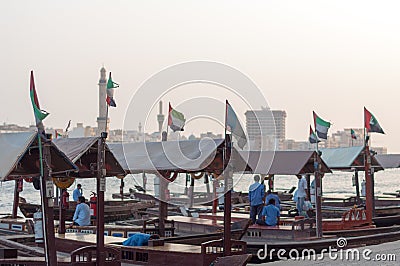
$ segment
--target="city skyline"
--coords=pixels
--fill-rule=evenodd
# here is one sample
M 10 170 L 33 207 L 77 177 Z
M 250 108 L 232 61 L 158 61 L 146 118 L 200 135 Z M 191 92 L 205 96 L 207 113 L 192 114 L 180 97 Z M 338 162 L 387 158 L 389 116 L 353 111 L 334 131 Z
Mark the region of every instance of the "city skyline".
M 252 4 L 228 1 L 214 2 L 168 1 L 168 3 L 149 1 L 141 3 L 122 1 L 115 3 L 103 1 L 69 1 L 65 3 L 50 1 L 11 1 L 3 3 L 3 14 L 0 20 L 3 39 L 0 45 L 0 53 L 3 63 L 0 67 L 3 79 L 3 94 L 7 96 L 1 98 L 0 121 L 28 126 L 34 121 L 29 96 L 29 71 L 34 70 L 36 87 L 42 108 L 50 113 L 44 124 L 64 129 L 69 120 L 95 126 L 98 115 L 98 89 L 99 71 L 102 66 L 113 73 L 113 79 L 122 86 L 114 92 L 117 105 L 109 114 L 112 129 L 122 128 L 126 111 L 135 92 L 148 78 L 166 67 L 187 61 L 204 60 L 224 63 L 242 72 L 257 84 L 272 110 L 287 110 L 287 139 L 307 140 L 309 125 L 313 123 L 312 111 L 333 124 L 329 132 L 335 132 L 344 128 L 361 128 L 363 124 L 363 106 L 367 107 L 377 118 L 387 135 L 372 134 L 372 144 L 378 146 L 387 146 L 390 153 L 400 152 L 397 136 L 400 131 L 397 118 L 400 81 L 397 74 L 400 70 L 400 38 L 397 33 L 400 28 L 400 18 L 397 14 L 400 4 L 396 1 L 336 1 L 332 2 L 310 1 L 265 2 L 257 1 Z M 165 107 L 169 101 L 177 108 L 190 97 L 207 96 L 215 98 L 220 104 L 213 112 L 219 114 L 218 121 L 223 121 L 225 100 L 235 96 L 215 91 L 216 86 L 201 84 L 184 86 L 186 93 L 169 94 L 162 97 Z M 188 123 L 185 131 L 189 134 L 210 131 L 223 134 L 221 123 L 200 119 Z M 236 103 L 233 98 L 232 105 L 244 126 L 246 106 Z M 143 124 L 146 131 L 157 131 L 158 122 L 153 119 Z M 155 110 L 149 112 L 149 117 L 158 114 Z

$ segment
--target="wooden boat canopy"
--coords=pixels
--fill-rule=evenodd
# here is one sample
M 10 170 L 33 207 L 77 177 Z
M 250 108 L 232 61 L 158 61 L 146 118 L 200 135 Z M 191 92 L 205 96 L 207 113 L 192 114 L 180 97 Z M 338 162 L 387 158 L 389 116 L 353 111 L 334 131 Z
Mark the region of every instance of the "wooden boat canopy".
M 314 151 L 294 151 L 240 151 L 236 153 L 241 157 L 235 160 L 238 162 L 241 160 L 248 163 L 251 168 L 246 168 L 246 172 L 250 172 L 258 174 L 281 175 L 287 175 L 310 174 L 314 173 L 314 161 L 319 155 Z M 324 161 L 320 159 L 321 163 L 321 167 L 320 171 L 324 173 L 331 173 L 330 169 Z
M 375 157 L 379 163 L 384 169 L 393 168 L 399 168 L 400 166 L 400 154 L 377 154 Z
M 86 137 L 82 138 L 62 138 L 54 139 L 53 142 L 59 149 L 65 153 L 67 157 L 79 167 L 79 171 L 74 175 L 80 178 L 91 177 L 95 177 L 96 175 L 97 166 L 96 165 L 98 153 L 98 141 L 101 137 Z M 126 173 L 123 168 L 110 150 L 107 144 L 105 146 L 105 160 L 106 176 L 124 176 Z
M 355 147 L 331 148 L 324 148 L 319 150 L 323 153 L 321 157 L 327 164 L 331 169 L 338 170 L 350 170 L 354 169 L 364 171 L 364 159 L 365 147 L 361 146 L 353 146 Z M 375 172 L 384 169 L 375 157 L 376 156 L 371 156 L 371 168 L 373 168 Z
M 40 170 L 38 140 L 38 133 L 34 131 L 30 132 L 6 133 L 0 134 L 0 180 L 13 179 L 20 177 L 30 177 L 39 176 Z M 71 175 L 78 170 L 78 167 L 61 151 L 50 141 L 50 150 L 52 174 L 53 176 L 60 175 L 66 176 Z M 42 143 L 46 142 L 42 137 Z
M 127 172 L 132 173 L 139 173 L 143 172 L 152 173 L 156 173 L 159 171 L 168 171 L 182 173 L 209 172 L 213 172 L 224 169 L 222 162 L 222 157 L 225 143 L 223 139 L 208 139 L 204 140 L 192 140 L 174 141 L 152 142 L 120 143 L 109 143 L 108 146 L 118 161 Z

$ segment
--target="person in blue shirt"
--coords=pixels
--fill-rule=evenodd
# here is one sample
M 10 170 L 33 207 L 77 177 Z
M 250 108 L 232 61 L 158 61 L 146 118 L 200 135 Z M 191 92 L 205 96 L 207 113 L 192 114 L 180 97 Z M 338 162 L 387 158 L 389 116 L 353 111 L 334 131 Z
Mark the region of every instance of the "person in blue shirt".
M 152 235 L 143 233 L 136 233 L 134 234 L 124 241 L 122 242 L 123 246 L 147 246 L 149 240 L 158 239 L 160 238 L 159 235 L 155 234 Z
M 85 198 L 82 196 L 78 197 L 79 203 L 76 207 L 76 209 L 73 218 L 73 225 L 84 226 L 86 226 L 90 225 L 90 210 L 89 206 L 85 203 Z
M 265 202 L 269 202 L 270 199 L 274 199 L 275 201 L 275 205 L 280 211 L 281 209 L 280 203 L 280 199 L 278 195 L 274 193 L 270 190 L 267 191 L 267 195 L 265 201 Z
M 73 192 L 73 199 L 74 201 L 78 201 L 80 196 L 83 196 L 83 192 L 81 186 L 82 188 L 81 184 L 78 184 L 76 189 Z
M 275 205 L 275 199 L 271 198 L 269 201 L 267 206 L 263 207 L 261 214 L 261 219 L 259 219 L 257 220 L 257 224 L 261 225 L 274 226 L 279 225 L 280 219 L 280 211 Z
M 260 180 L 260 176 L 255 174 L 254 179 L 255 183 L 251 184 L 249 188 L 249 192 L 250 212 L 250 220 L 251 218 L 253 224 L 255 224 L 256 220 L 256 219 L 257 214 L 259 219 L 260 218 L 260 214 L 263 206 L 264 204 L 265 188 L 264 184 L 260 184 L 259 182 Z

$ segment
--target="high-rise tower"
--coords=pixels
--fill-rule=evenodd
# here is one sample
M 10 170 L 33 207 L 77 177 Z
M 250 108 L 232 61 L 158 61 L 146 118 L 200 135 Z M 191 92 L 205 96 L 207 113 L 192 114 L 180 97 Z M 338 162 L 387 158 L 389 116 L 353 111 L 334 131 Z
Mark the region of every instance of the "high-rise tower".
M 157 115 L 157 119 L 159 126 L 159 133 L 163 132 L 162 131 L 163 124 L 165 116 L 163 115 L 162 110 L 162 101 L 160 101 L 159 104 L 159 114 Z
M 108 132 L 108 126 L 106 129 L 106 124 L 108 125 L 109 123 L 109 118 L 107 121 L 106 112 L 107 114 L 106 97 L 106 91 L 107 85 L 106 70 L 103 66 L 100 70 L 100 79 L 98 84 L 99 88 L 99 115 L 97 118 L 97 135 L 100 136 L 101 132 Z

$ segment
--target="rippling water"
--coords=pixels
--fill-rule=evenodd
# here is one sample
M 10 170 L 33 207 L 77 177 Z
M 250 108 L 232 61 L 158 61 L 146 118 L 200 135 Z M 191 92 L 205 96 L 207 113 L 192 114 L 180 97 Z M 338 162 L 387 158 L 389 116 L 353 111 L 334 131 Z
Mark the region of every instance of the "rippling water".
M 323 190 L 325 196 L 348 196 L 355 195 L 355 189 L 352 185 L 352 179 L 353 173 L 341 172 L 335 172 L 332 174 L 327 174 L 323 179 Z M 398 179 L 400 175 L 400 169 L 392 169 L 379 172 L 375 174 L 375 191 L 376 195 L 381 195 L 385 192 L 394 192 L 400 189 L 400 183 Z M 0 214 L 11 213 L 12 209 L 13 200 L 14 182 L 2 182 L 0 185 Z M 36 203 L 40 203 L 40 193 L 33 188 L 32 184 L 24 182 L 24 190 L 19 194 L 29 202 Z M 275 176 L 275 188 L 284 188 L 289 189 L 293 186 L 297 186 L 297 178 L 294 176 Z M 235 176 L 234 181 L 235 185 L 233 190 L 240 191 L 247 191 L 248 187 L 253 181 L 252 175 Z M 111 199 L 112 193 L 119 193 L 120 180 L 116 178 L 107 178 L 107 184 L 106 199 Z M 89 198 L 91 191 L 96 191 L 96 186 L 95 179 L 81 179 L 76 182 L 81 183 L 83 188 L 84 196 Z M 133 188 L 135 184 L 142 185 L 142 179 L 141 175 L 129 175 L 124 179 L 125 185 L 124 191 L 127 192 L 129 188 Z M 172 192 L 183 193 L 185 186 L 185 178 L 182 174 L 174 183 L 170 184 L 169 188 Z M 202 179 L 195 181 L 195 191 L 206 191 L 206 187 Z M 153 181 L 154 177 L 148 174 L 148 181 L 147 186 L 149 193 L 153 193 L 154 182 Z M 70 196 L 77 183 L 74 183 L 69 190 Z M 359 173 L 360 183 L 363 178 L 363 173 Z

